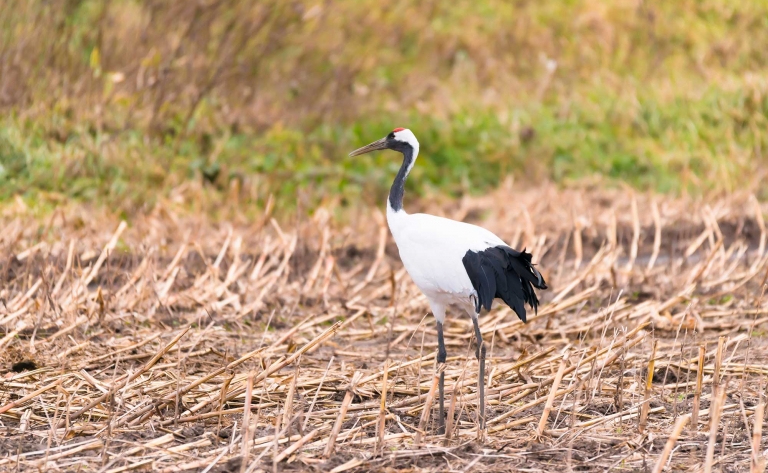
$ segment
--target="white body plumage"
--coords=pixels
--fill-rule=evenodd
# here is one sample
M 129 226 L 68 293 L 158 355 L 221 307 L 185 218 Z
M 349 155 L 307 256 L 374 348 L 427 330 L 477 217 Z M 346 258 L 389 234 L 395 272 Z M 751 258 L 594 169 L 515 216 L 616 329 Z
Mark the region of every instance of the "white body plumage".
M 381 149 L 390 149 L 403 153 L 403 162 L 393 182 L 387 202 L 387 217 L 389 226 L 398 247 L 404 266 L 415 283 L 427 297 L 434 315 L 442 325 L 446 308 L 453 304 L 459 305 L 471 316 L 476 319 L 481 307 L 489 309 L 494 298 L 502 298 L 525 322 L 526 318 L 524 303 L 528 303 L 535 309 L 538 303 L 533 287 L 546 288 L 543 278 L 531 265 L 531 255 L 511 249 L 500 238 L 484 228 L 469 224 L 426 214 L 407 215 L 402 205 L 405 181 L 415 163 L 420 147 L 415 135 L 409 129 L 397 128 L 384 138 L 357 150 L 349 155 L 354 156 Z
M 387 208 L 387 218 L 389 227 L 399 250 L 400 257 L 408 273 L 416 285 L 426 295 L 436 320 L 444 323 L 446 307 L 453 304 L 460 306 L 470 315 L 474 315 L 475 306 L 470 297 L 477 294 L 462 263 L 462 259 L 468 250 L 479 252 L 495 246 L 505 244 L 500 238 L 484 228 L 466 223 L 427 214 L 407 214 L 404 210 L 394 211 L 388 201 Z

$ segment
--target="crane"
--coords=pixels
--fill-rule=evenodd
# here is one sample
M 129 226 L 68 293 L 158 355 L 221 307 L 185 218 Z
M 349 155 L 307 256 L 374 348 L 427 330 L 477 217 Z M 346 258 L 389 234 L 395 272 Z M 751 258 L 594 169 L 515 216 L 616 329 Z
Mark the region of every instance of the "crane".
M 524 250 L 518 251 L 511 248 L 495 234 L 479 226 L 427 214 L 407 214 L 403 208 L 404 184 L 419 154 L 419 143 L 412 131 L 404 128 L 396 128 L 385 137 L 349 153 L 350 158 L 385 148 L 403 154 L 403 162 L 391 186 L 387 202 L 387 222 L 399 251 L 402 262 L 413 281 L 426 297 L 436 321 L 438 343 L 437 368 L 440 373 L 438 433 L 444 433 L 444 366 L 447 355 L 444 340 L 443 328 L 447 307 L 452 306 L 464 310 L 472 319 L 477 345 L 475 354 L 479 362 L 478 385 L 479 408 L 478 417 L 479 432 L 485 429 L 485 406 L 484 387 L 486 349 L 481 334 L 478 319 L 482 308 L 490 310 L 493 300 L 498 297 L 514 310 L 521 321 L 526 322 L 525 302 L 536 312 L 539 302 L 534 289 L 548 289 L 545 280 L 532 263 L 532 255 Z

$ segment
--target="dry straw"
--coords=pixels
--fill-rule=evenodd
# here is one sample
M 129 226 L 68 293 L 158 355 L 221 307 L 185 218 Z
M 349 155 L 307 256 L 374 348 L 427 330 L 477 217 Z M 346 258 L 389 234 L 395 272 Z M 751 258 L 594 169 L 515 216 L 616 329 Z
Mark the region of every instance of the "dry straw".
M 524 325 L 504 306 L 481 317 L 481 331 L 494 346 L 487 363 L 487 432 L 477 444 L 477 366 L 471 348 L 471 319 L 451 311 L 445 331 L 449 357 L 445 366 L 447 414 L 445 435 L 436 434 L 435 334 L 426 300 L 412 284 L 392 248 L 383 218 L 377 213 L 346 225 L 328 218 L 337 209 L 324 209 L 310 219 L 237 218 L 227 225 L 174 212 L 173 203 L 160 203 L 154 212 L 125 224 L 81 209 L 64 209 L 61 216 L 42 222 L 22 213 L 0 216 L 0 363 L 4 370 L 0 384 L 0 471 L 270 471 L 274 470 L 371 471 L 419 466 L 423 471 L 467 470 L 550 470 L 554 464 L 577 470 L 723 470 L 765 471 L 762 440 L 767 352 L 760 339 L 768 321 L 768 302 L 760 296 L 768 268 L 763 206 L 749 195 L 704 202 L 646 196 L 618 191 L 563 191 L 545 188 L 532 192 L 502 190 L 482 198 L 466 198 L 458 208 L 430 209 L 448 216 L 486 217 L 483 224 L 509 241 L 532 250 L 552 289 L 542 294 L 541 310 Z

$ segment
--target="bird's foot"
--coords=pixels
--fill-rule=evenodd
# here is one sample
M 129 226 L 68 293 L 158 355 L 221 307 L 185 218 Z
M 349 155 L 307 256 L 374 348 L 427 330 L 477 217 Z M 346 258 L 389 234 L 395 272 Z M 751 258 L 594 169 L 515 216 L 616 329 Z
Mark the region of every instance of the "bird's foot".
M 477 442 L 481 444 L 485 443 L 486 435 L 486 429 L 484 425 L 483 427 L 479 428 L 478 427 L 477 436 Z

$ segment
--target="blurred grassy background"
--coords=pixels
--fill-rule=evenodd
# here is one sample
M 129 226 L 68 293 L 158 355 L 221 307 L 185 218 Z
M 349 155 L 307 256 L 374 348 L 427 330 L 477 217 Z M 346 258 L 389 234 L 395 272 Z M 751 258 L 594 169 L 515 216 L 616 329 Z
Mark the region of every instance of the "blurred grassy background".
M 325 200 L 381 204 L 399 162 L 390 152 L 350 159 L 346 153 L 400 126 L 412 128 L 422 142 L 422 154 L 409 186 L 412 192 L 457 194 L 488 189 L 509 173 L 527 181 L 629 183 L 639 188 L 670 192 L 726 191 L 755 184 L 764 175 L 768 94 L 768 1 L 712 0 L 650 1 L 414 0 L 262 0 L 110 0 L 4 0 L 0 20 L 0 200 L 18 196 L 43 207 L 74 198 L 108 205 L 127 213 L 151 207 L 158 199 L 203 200 L 210 209 L 229 201 L 259 208 L 272 193 L 279 208 L 311 207 Z

